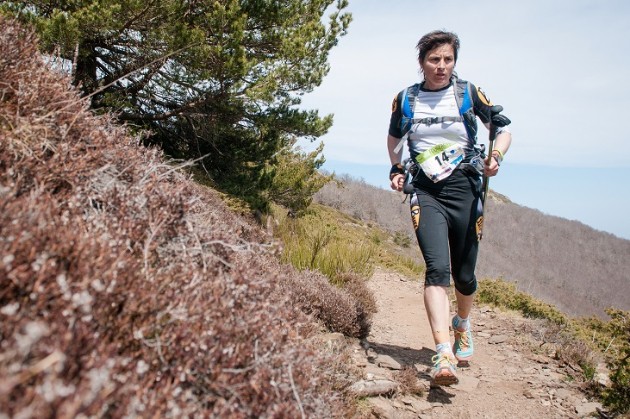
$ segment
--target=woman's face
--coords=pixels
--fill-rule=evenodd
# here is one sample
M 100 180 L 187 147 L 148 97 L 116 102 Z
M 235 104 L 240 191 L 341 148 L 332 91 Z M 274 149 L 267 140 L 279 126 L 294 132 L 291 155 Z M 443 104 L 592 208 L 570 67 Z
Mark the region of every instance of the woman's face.
M 455 60 L 453 47 L 449 44 L 442 44 L 429 51 L 420 65 L 425 76 L 425 82 L 424 87 L 433 90 L 438 90 L 448 85 L 455 66 Z

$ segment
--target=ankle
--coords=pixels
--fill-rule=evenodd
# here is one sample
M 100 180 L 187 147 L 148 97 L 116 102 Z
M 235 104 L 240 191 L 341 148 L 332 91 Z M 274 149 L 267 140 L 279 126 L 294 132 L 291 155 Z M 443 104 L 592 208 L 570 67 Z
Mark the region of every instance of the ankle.
M 444 343 L 442 343 L 436 344 L 436 353 L 440 354 L 443 353 L 451 355 L 452 353 L 452 347 L 449 341 Z
M 455 330 L 462 332 L 470 330 L 470 318 L 463 318 L 458 315 L 460 314 L 456 314 L 453 319 L 453 325 Z

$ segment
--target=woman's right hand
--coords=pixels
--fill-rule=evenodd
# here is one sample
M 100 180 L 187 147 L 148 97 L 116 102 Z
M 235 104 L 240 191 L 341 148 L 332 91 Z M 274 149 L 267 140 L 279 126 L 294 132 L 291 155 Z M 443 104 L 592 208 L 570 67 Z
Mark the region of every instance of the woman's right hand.
M 392 190 L 401 191 L 403 190 L 404 182 L 404 175 L 402 174 L 397 174 L 392 177 L 390 184 L 390 187 Z

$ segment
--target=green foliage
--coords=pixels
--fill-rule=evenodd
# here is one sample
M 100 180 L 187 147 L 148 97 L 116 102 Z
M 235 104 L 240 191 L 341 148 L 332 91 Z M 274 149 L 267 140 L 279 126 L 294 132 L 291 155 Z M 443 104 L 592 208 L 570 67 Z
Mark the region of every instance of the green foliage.
M 373 271 L 373 266 L 369 261 L 377 249 L 368 241 L 361 241 L 353 240 L 346 230 L 331 221 L 327 216 L 326 212 L 315 206 L 312 210 L 297 218 L 293 217 L 286 217 L 281 223 L 277 233 L 284 243 L 284 248 L 282 256 L 283 261 L 290 263 L 298 269 L 318 270 L 330 278 L 332 282 L 341 284 L 343 275 L 351 273 L 364 277 L 370 277 Z
M 378 256 L 379 264 L 389 269 L 397 272 L 403 275 L 414 278 L 420 278 L 425 271 L 425 265 L 418 263 L 417 259 L 410 258 L 397 253 L 395 249 L 391 249 L 390 251 L 381 251 Z
M 600 395 L 603 403 L 615 413 L 628 413 L 630 409 L 630 312 L 617 309 L 610 308 L 605 311 L 610 317 L 610 321 L 605 321 L 598 318 L 582 318 L 575 321 L 575 327 L 581 340 L 592 342 L 605 357 L 608 369 L 610 373 L 609 377 L 611 383 L 610 387 L 603 389 Z
M 529 317 L 546 319 L 558 325 L 566 324 L 568 320 L 566 316 L 553 306 L 538 300 L 525 293 L 517 291 L 515 284 L 500 280 L 492 280 L 488 279 L 479 282 L 479 287 L 477 295 L 478 301 L 518 311 Z
M 407 248 L 410 247 L 412 242 L 410 237 L 405 233 L 400 231 L 398 231 L 394 233 L 394 237 L 393 239 L 395 244 L 399 245 L 399 246 Z
M 297 137 L 314 139 L 326 133 L 332 123 L 332 115 L 320 117 L 317 111 L 298 109 L 302 95 L 319 85 L 329 70 L 328 54 L 346 32 L 352 16 L 344 12 L 348 4 L 347 0 L 230 0 L 185 2 L 177 0 L 155 2 L 102 0 L 98 2 L 79 0 L 71 1 L 3 1 L 3 10 L 33 24 L 40 36 L 43 50 L 72 63 L 73 82 L 89 95 L 94 108 L 112 110 L 122 122 L 150 132 L 146 143 L 159 145 L 171 156 L 183 159 L 198 159 L 205 173 L 223 190 L 243 197 L 254 207 L 265 210 L 272 188 L 286 186 L 274 179 L 276 159 L 283 161 Z M 302 206 L 303 196 L 295 199 L 297 206 Z
M 310 153 L 303 152 L 299 149 L 285 149 L 280 152 L 277 159 L 277 163 L 274 168 L 275 172 L 269 193 L 272 200 L 298 214 L 304 211 L 311 204 L 314 194 L 318 191 L 328 182 L 332 180 L 332 175 L 327 176 L 320 174 L 318 170 L 326 160 L 321 155 L 323 148 L 323 143 Z
M 604 391 L 603 396 L 604 403 L 618 413 L 626 413 L 630 411 L 630 312 L 616 309 L 610 309 L 606 312 L 611 318 L 607 325 L 611 335 L 616 342 L 616 344 L 609 358 L 608 367 L 611 372 L 610 378 L 612 386 Z M 614 342 L 611 341 L 606 349 L 609 350 Z
M 373 243 L 378 246 L 379 245 L 381 245 L 383 241 L 383 233 L 382 233 L 378 231 L 373 231 L 370 238 Z
M 282 259 L 300 269 L 318 269 L 328 277 L 334 284 L 343 285 L 348 274 L 354 274 L 364 278 L 370 277 L 377 265 L 396 271 L 406 276 L 418 278 L 424 271 L 424 266 L 411 259 L 400 254 L 400 248 L 394 245 L 387 239 L 387 233 L 374 226 L 367 225 L 362 222 L 329 207 L 314 203 L 299 217 L 290 217 L 278 207 L 272 208 L 279 225 L 274 234 L 284 243 Z

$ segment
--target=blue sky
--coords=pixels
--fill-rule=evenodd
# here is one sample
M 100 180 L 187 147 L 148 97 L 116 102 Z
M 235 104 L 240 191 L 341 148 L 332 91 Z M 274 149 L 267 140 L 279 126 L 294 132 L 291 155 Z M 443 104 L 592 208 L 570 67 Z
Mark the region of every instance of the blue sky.
M 493 102 L 504 106 L 504 113 L 512 119 L 513 143 L 498 176 L 491 180 L 489 187 L 507 196 L 514 202 L 550 214 L 580 222 L 630 240 L 630 219 L 626 216 L 630 207 L 630 136 L 624 122 L 629 121 L 630 83 L 626 80 L 630 75 L 630 2 L 623 0 L 533 0 L 518 3 L 495 0 L 467 1 L 458 0 L 424 1 L 400 0 L 389 2 L 378 0 L 350 0 L 349 11 L 354 15 L 348 33 L 330 55 L 331 70 L 321 86 L 303 97 L 303 107 L 334 115 L 334 127 L 319 140 L 324 142 L 325 168 L 338 174 L 347 173 L 376 186 L 387 187 L 387 177 L 390 166 L 386 148 L 386 139 L 392 98 L 403 88 L 420 80 L 415 45 L 422 35 L 434 29 L 446 29 L 459 34 L 461 46 L 456 70 L 460 77 L 471 81 L 482 88 Z M 480 139 L 487 141 L 487 132 L 481 129 Z M 305 150 L 314 146 L 303 144 Z

